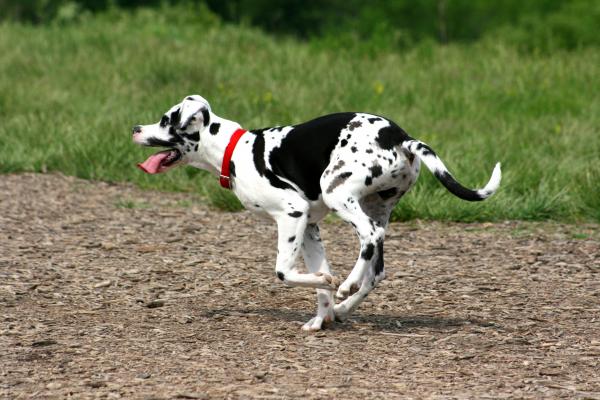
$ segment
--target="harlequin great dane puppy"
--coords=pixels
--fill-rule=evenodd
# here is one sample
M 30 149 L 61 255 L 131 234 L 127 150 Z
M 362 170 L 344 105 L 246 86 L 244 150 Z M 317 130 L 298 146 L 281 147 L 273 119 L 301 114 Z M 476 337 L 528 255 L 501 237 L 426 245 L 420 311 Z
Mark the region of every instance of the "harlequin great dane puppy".
M 490 180 L 483 189 L 469 190 L 455 180 L 431 148 L 422 142 L 412 138 L 400 127 L 388 119 L 370 114 L 349 112 L 327 115 L 298 125 L 243 131 L 238 123 L 220 117 L 213 113 L 208 102 L 200 96 L 193 94 L 174 106 L 156 124 L 134 126 L 132 140 L 141 145 L 167 148 L 150 157 L 138 167 L 151 174 L 167 171 L 174 166 L 186 164 L 221 175 L 221 184 L 232 189 L 245 207 L 268 214 L 276 221 L 278 229 L 278 251 L 275 268 L 277 277 L 287 285 L 317 288 L 318 314 L 302 327 L 306 330 L 319 330 L 334 319 L 345 320 L 384 277 L 383 242 L 391 211 L 400 198 L 413 186 L 418 176 L 421 161 L 452 194 L 469 201 L 479 201 L 491 196 L 498 188 L 501 178 L 500 163 L 495 166 Z M 331 210 L 354 227 L 360 240 L 360 251 L 357 261 L 347 279 L 341 283 L 331 272 L 319 234 L 318 224 Z M 299 272 L 294 265 L 299 252 L 303 254 L 308 273 Z M 342 301 L 336 305 L 332 295 L 337 289 L 336 298 Z

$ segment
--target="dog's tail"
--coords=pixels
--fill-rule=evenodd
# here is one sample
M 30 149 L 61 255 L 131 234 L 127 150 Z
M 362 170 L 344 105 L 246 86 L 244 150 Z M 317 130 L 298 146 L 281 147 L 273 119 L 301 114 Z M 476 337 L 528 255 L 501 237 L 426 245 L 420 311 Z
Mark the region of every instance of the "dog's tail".
M 469 201 L 481 201 L 493 195 L 498 188 L 501 180 L 501 172 L 500 163 L 496 164 L 490 179 L 484 188 L 473 190 L 465 187 L 455 180 L 441 160 L 429 146 L 422 142 L 417 140 L 412 139 L 402 142 L 402 148 L 408 152 L 419 157 L 434 175 L 451 193 L 460 198 Z

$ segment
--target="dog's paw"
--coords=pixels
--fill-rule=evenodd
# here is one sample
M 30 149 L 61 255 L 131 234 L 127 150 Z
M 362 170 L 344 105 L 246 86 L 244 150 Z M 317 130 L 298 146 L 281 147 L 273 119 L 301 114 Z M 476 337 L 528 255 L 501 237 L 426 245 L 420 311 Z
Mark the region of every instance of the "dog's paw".
M 346 321 L 351 313 L 349 311 L 344 304 L 338 304 L 334 306 L 334 311 L 335 321 L 342 322 Z
M 323 317 L 317 315 L 310 320 L 302 326 L 302 331 L 312 332 L 319 331 L 325 329 L 334 322 L 334 316 L 332 312 L 331 315 L 327 315 Z
M 340 300 L 343 300 L 357 292 L 359 291 L 360 285 L 358 282 L 353 282 L 346 280 L 339 287 L 336 294 L 336 298 Z
M 318 272 L 317 271 L 314 275 L 320 278 L 323 284 L 323 289 L 336 290 L 340 286 L 340 282 L 341 282 L 339 278 L 326 273 Z

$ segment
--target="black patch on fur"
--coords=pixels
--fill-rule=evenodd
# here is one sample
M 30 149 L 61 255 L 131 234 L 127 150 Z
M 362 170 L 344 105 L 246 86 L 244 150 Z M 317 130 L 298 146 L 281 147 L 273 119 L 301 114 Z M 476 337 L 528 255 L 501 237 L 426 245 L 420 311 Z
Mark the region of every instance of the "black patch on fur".
M 285 279 L 285 277 L 284 273 L 280 272 L 277 272 L 277 277 L 282 281 L 286 280 Z
M 253 147 L 253 160 L 258 173 L 262 176 L 264 176 L 268 179 L 270 184 L 274 187 L 282 189 L 288 189 L 295 190 L 292 186 L 287 183 L 283 181 L 272 171 L 266 168 L 266 164 L 264 159 L 265 145 L 265 140 L 262 134 L 263 130 L 257 131 L 250 131 L 256 135 Z
M 169 122 L 169 117 L 167 115 L 163 115 L 159 124 L 159 126 L 164 128 Z
M 382 168 L 379 164 L 375 164 L 369 168 L 372 174 L 373 179 L 382 175 Z
M 334 178 L 326 190 L 327 193 L 331 193 L 335 188 L 345 182 L 352 174 L 352 172 L 344 172 Z
M 198 151 L 199 146 L 197 143 L 194 148 L 194 151 Z
M 391 198 L 395 196 L 398 192 L 399 191 L 395 188 L 392 188 L 388 189 L 377 192 L 381 199 L 386 200 Z
M 195 142 L 197 142 L 200 140 L 200 136 L 199 131 L 197 131 L 190 134 L 184 133 L 183 133 L 180 135 L 191 140 Z
M 330 162 L 331 153 L 338 142 L 341 132 L 357 114 L 354 113 L 338 113 L 321 117 L 295 126 L 287 134 L 281 143 L 280 147 L 276 148 L 270 153 L 269 160 L 274 173 L 278 176 L 287 179 L 298 186 L 309 200 L 317 200 L 321 192 L 320 178 Z
M 236 176 L 235 165 L 233 161 L 230 161 L 229 164 L 230 171 L 230 175 L 231 177 L 235 177 Z
M 369 123 L 373 124 L 374 122 L 382 120 L 382 118 L 378 117 L 374 117 L 376 118 L 368 118 Z
M 149 138 L 147 141 L 148 145 L 152 147 L 173 147 L 174 143 L 170 141 L 166 141 L 159 139 L 153 138 Z
M 352 146 L 351 149 L 352 152 L 355 153 L 357 152 L 357 148 L 354 146 Z
M 294 236 L 293 236 L 288 239 L 288 243 L 289 241 L 290 243 L 294 241 L 296 238 L 295 234 Z
M 394 123 L 390 121 L 390 125 L 379 130 L 378 135 L 375 140 L 382 149 L 387 150 L 392 150 L 396 146 L 407 140 L 412 139 L 408 135 L 404 130 Z
M 348 143 L 349 142 L 345 139 L 342 139 L 340 143 L 340 147 L 345 147 Z
M 208 126 L 208 125 L 210 122 L 210 114 L 207 108 L 202 108 L 201 113 L 202 111 L 203 118 L 203 122 L 204 126 Z
M 373 263 L 375 275 L 378 275 L 382 273 L 384 269 L 383 248 L 383 241 L 384 240 L 380 239 L 377 242 L 377 253 L 376 258 L 374 264 Z
M 439 181 L 453 194 L 458 197 L 464 200 L 471 201 L 480 201 L 484 199 L 477 192 L 464 187 L 451 176 L 447 171 L 439 172 L 436 171 L 434 174 Z
M 294 218 L 298 218 L 302 216 L 303 214 L 303 213 L 299 211 L 295 211 L 287 214 L 289 215 L 289 216 Z
M 374 247 L 373 243 L 369 243 L 366 247 L 361 253 L 361 258 L 363 258 L 365 260 L 369 260 L 373 257 L 374 253 Z
M 176 126 L 180 123 L 180 113 L 179 109 L 177 109 L 170 114 L 170 121 L 171 125 Z
M 262 129 L 257 129 L 251 130 L 251 132 L 257 135 L 261 135 L 266 131 L 270 130 L 272 128 L 260 128 Z
M 362 122 L 358 121 L 353 121 L 348 125 L 348 129 L 351 131 L 362 126 Z
M 177 133 L 176 129 L 172 126 L 171 126 L 168 131 L 170 137 L 168 142 L 171 142 L 171 146 L 175 143 L 182 144 L 185 142 L 184 141 L 182 137 Z
M 344 166 L 345 164 L 344 160 L 339 159 L 335 166 L 333 166 L 331 170 L 332 173 L 338 170 Z
M 254 142 L 252 151 L 253 153 L 253 160 L 258 173 L 262 176 L 264 176 L 266 171 L 266 165 L 264 160 L 265 142 L 263 135 L 262 137 L 262 132 L 250 131 L 256 134 L 256 137 Z
M 220 127 L 220 123 L 212 123 L 209 130 L 210 134 L 215 135 L 219 132 Z
M 418 152 L 420 150 L 424 156 L 432 156 L 430 155 L 436 156 L 435 152 L 427 145 L 423 143 L 418 143 L 416 148 Z
M 366 177 L 365 181 L 365 185 L 368 186 L 370 186 L 372 183 L 372 178 L 373 177 L 369 176 L 367 177 Z
M 367 148 L 366 153 L 369 154 L 373 153 L 373 150 L 372 149 L 368 149 Z

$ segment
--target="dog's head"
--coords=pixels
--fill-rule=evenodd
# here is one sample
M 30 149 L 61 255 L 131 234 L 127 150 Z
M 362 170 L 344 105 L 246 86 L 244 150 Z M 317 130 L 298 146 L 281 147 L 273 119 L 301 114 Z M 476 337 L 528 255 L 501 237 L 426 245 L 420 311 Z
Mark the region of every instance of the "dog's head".
M 150 125 L 136 125 L 133 129 L 133 142 L 145 146 L 162 147 L 167 149 L 150 156 L 144 163 L 137 164 L 139 168 L 148 173 L 153 174 L 163 172 L 179 164 L 186 163 L 189 159 L 190 154 L 198 151 L 201 133 L 210 123 L 211 110 L 208 102 L 199 95 L 192 95 L 186 97 L 182 102 L 174 106 L 164 114 L 158 123 Z

